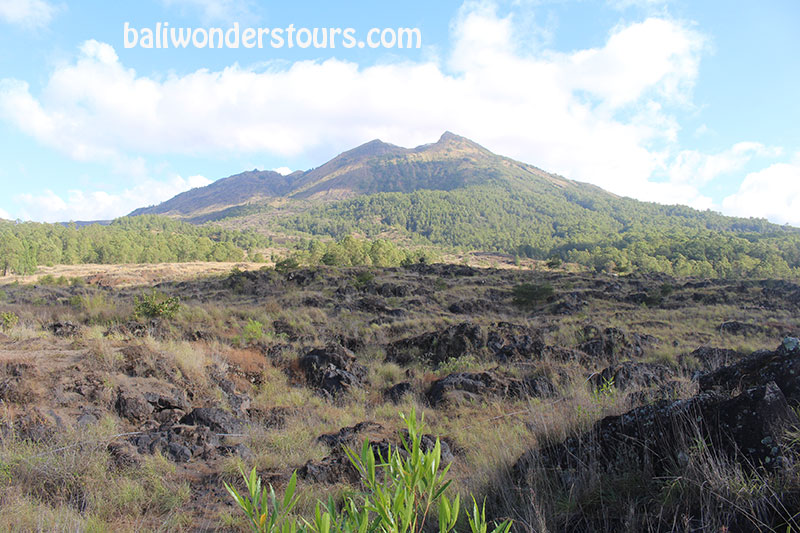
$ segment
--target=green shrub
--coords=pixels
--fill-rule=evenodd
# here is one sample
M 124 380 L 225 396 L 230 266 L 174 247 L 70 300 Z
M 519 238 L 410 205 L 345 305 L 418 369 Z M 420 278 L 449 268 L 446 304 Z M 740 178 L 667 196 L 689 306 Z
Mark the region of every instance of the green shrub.
M 151 293 L 143 295 L 141 298 L 136 297 L 134 303 L 134 316 L 137 318 L 159 318 L 170 319 L 174 317 L 181 307 L 180 300 L 178 297 L 170 297 L 158 292 L 154 289 Z
M 561 258 L 557 256 L 554 256 L 547 260 L 546 266 L 551 269 L 559 268 L 562 264 L 562 262 Z
M 19 320 L 19 316 L 12 312 L 4 312 L 0 314 L 0 328 L 5 332 L 7 332 L 14 328 L 18 324 Z
M 297 259 L 293 257 L 289 257 L 284 259 L 277 261 L 275 265 L 275 270 L 280 273 L 287 273 L 298 268 L 299 267 L 299 263 Z
M 254 467 L 249 476 L 242 473 L 247 490 L 243 495 L 225 482 L 225 487 L 245 514 L 251 530 L 257 533 L 291 533 L 298 532 L 323 533 L 416 533 L 438 529 L 439 533 L 447 533 L 454 530 L 459 518 L 460 508 L 459 495 L 452 500 L 445 494 L 451 482 L 447 477 L 449 465 L 443 467 L 441 461 L 441 446 L 438 438 L 433 449 L 422 451 L 423 423 L 412 410 L 410 418 L 403 417 L 408 437 L 403 439 L 404 453 L 390 448 L 388 456 L 376 458 L 369 441 L 365 441 L 359 454 L 349 449 L 345 449 L 351 462 L 359 472 L 365 491 L 346 495 L 343 505 L 337 506 L 331 497 L 326 504 L 318 501 L 313 518 L 297 520 L 290 516 L 299 499 L 296 495 L 296 474 L 293 474 L 282 497 L 277 496 L 272 487 L 263 487 Z M 472 533 L 487 533 L 489 529 L 484 507 L 480 508 L 473 497 L 472 513 L 466 517 Z M 493 528 L 491 533 L 509 533 L 511 521 L 506 521 Z M 439 525 L 425 523 L 435 513 Z
M 515 305 L 522 307 L 533 307 L 541 302 L 546 300 L 554 294 L 554 288 L 548 283 L 540 284 L 525 283 L 513 287 L 513 301 Z
M 241 338 L 243 343 L 250 343 L 260 341 L 264 336 L 264 325 L 260 322 L 249 318 L 247 323 L 242 330 Z

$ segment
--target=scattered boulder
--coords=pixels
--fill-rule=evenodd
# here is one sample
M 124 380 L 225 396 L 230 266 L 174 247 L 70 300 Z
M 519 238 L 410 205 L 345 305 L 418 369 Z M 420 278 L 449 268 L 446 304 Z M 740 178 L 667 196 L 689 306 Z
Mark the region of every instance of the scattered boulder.
M 160 453 L 176 462 L 187 462 L 196 457 L 204 459 L 208 459 L 217 454 L 221 444 L 220 438 L 207 426 L 176 425 L 168 427 L 164 427 L 132 437 L 130 441 L 136 448 L 139 455 Z
M 700 369 L 704 372 L 709 372 L 725 366 L 730 365 L 742 358 L 742 354 L 734 350 L 703 346 L 691 352 L 688 356 L 683 355 L 679 357 L 679 363 L 685 366 L 688 357 L 691 357 L 699 363 Z
M 524 479 L 533 464 L 540 464 L 546 468 L 560 468 L 568 478 L 578 469 L 593 467 L 605 471 L 621 472 L 633 470 L 644 471 L 656 476 L 668 474 L 671 468 L 686 462 L 686 451 L 700 437 L 713 448 L 731 457 L 739 457 L 748 464 L 772 468 L 782 462 L 781 449 L 776 445 L 787 426 L 800 422 L 776 384 L 772 383 L 751 388 L 734 398 L 722 393 L 703 393 L 688 400 L 662 401 L 634 409 L 622 415 L 607 417 L 597 423 L 588 433 L 542 449 L 529 452 L 515 465 L 517 479 Z
M 402 382 L 392 386 L 388 388 L 383 391 L 383 395 L 386 400 L 390 401 L 395 404 L 399 404 L 403 397 L 404 396 L 412 391 L 413 388 L 411 382 Z
M 438 263 L 434 264 L 420 263 L 407 266 L 408 271 L 417 273 L 424 276 L 434 276 L 454 278 L 459 277 L 472 277 L 481 273 L 481 270 L 467 265 Z
M 387 359 L 405 365 L 418 361 L 435 367 L 451 359 L 459 358 L 465 355 L 487 356 L 503 361 L 514 359 L 524 359 L 539 358 L 545 348 L 541 332 L 525 326 L 503 322 L 495 324 L 488 328 L 469 322 L 463 322 L 444 329 L 397 341 L 387 346 Z
M 133 422 L 141 422 L 146 420 L 156 413 L 168 410 L 185 410 L 189 407 L 184 393 L 175 387 L 151 378 L 138 380 L 122 385 L 118 388 L 115 404 L 117 412 L 120 416 Z
M 387 315 L 391 317 L 400 317 L 405 316 L 406 312 L 402 309 L 389 308 L 381 297 L 372 296 L 368 296 L 355 301 L 355 308 L 360 311 L 377 315 Z
M 479 351 L 485 344 L 482 327 L 468 322 L 464 322 L 439 331 L 425 333 L 416 337 L 396 341 L 387 347 L 387 359 L 405 365 L 409 364 L 415 361 L 421 361 L 432 366 L 436 366 L 450 359 Z
M 408 285 L 404 285 L 387 283 L 383 283 L 377 287 L 373 286 L 374 293 L 383 297 L 388 298 L 392 297 L 401 298 L 409 296 L 411 293 L 411 287 Z
M 503 377 L 491 372 L 474 373 L 464 372 L 462 373 L 454 373 L 434 382 L 427 393 L 427 397 L 431 404 L 435 406 L 448 403 L 474 402 L 485 396 L 508 397 L 518 398 L 523 397 L 549 397 L 555 395 L 555 387 L 547 378 L 540 376 L 530 377 L 523 380 Z
M 646 348 L 658 342 L 657 338 L 647 335 L 629 334 L 618 328 L 609 327 L 602 331 L 594 326 L 585 326 L 583 336 L 590 339 L 578 345 L 578 349 L 596 359 L 603 359 L 614 362 L 624 358 L 637 358 L 642 356 Z
M 524 485 L 528 476 L 541 467 L 560 469 L 562 480 L 567 483 L 580 470 L 593 467 L 603 471 L 625 472 L 634 470 L 656 476 L 667 475 L 678 465 L 685 464 L 692 447 L 700 439 L 718 453 L 739 461 L 746 468 L 777 469 L 786 464 L 781 443 L 786 430 L 800 424 L 800 420 L 787 401 L 797 403 L 800 398 L 800 340 L 788 338 L 775 352 L 757 352 L 734 365 L 721 368 L 700 378 L 701 392 L 691 398 L 674 401 L 665 400 L 634 409 L 621 415 L 603 418 L 587 434 L 568 438 L 564 442 L 528 452 L 515 464 L 515 478 Z
M 357 424 L 354 426 L 341 428 L 338 432 L 320 435 L 317 440 L 327 445 L 332 449 L 340 448 L 344 445 L 351 445 L 355 441 L 355 437 L 361 433 L 373 431 L 379 431 L 383 429 L 381 425 L 370 421 L 366 421 Z
M 196 408 L 186 415 L 180 421 L 181 424 L 207 427 L 215 433 L 226 434 L 237 434 L 243 431 L 245 423 L 230 413 L 222 409 L 214 407 L 208 407 L 204 408 Z
M 64 322 L 56 322 L 49 325 L 48 329 L 54 336 L 59 337 L 74 337 L 80 333 L 80 326 L 68 321 Z
M 527 327 L 505 322 L 501 322 L 488 331 L 486 345 L 492 355 L 501 361 L 505 361 L 513 359 L 523 359 L 540 358 L 545 348 L 542 333 Z
M 363 387 L 367 374 L 367 369 L 357 362 L 354 354 L 340 345 L 330 345 L 325 348 L 315 349 L 300 358 L 299 365 L 309 385 L 319 390 L 327 396 L 332 398 L 355 387 Z
M 787 337 L 776 351 L 758 351 L 742 359 L 737 363 L 700 376 L 699 383 L 701 391 L 723 390 L 728 391 L 739 390 L 774 382 L 788 399 L 796 403 L 800 402 L 800 345 L 800 341 L 792 337 Z
M 755 324 L 750 324 L 737 321 L 726 321 L 718 326 L 718 330 L 722 333 L 731 335 L 754 336 L 762 333 L 766 330 L 762 326 Z
M 137 391 L 126 388 L 121 388 L 118 392 L 116 403 L 116 409 L 119 415 L 124 418 L 134 422 L 140 422 L 146 420 L 154 411 L 154 407 L 144 398 L 142 394 Z
M 372 432 L 379 432 L 383 430 L 381 425 L 371 422 L 363 422 L 355 426 L 342 428 L 337 432 L 319 436 L 319 440 L 332 448 L 331 454 L 320 461 L 309 461 L 297 471 L 299 478 L 325 484 L 335 484 L 345 482 L 354 484 L 359 481 L 359 473 L 352 464 L 343 447 L 348 446 L 356 450 L 360 450 L 360 444 L 355 441 L 360 434 Z M 406 457 L 407 453 L 400 442 L 393 443 L 385 439 L 370 440 L 370 447 L 377 458 L 388 458 L 391 451 L 397 450 L 402 456 Z M 453 462 L 454 456 L 451 447 L 446 440 L 440 439 L 441 460 L 445 463 Z M 436 436 L 426 434 L 421 436 L 420 447 L 424 453 L 435 448 Z M 408 439 L 408 433 L 404 431 L 402 439 Z
M 327 484 L 349 483 L 354 484 L 358 482 L 360 476 L 358 472 L 351 462 L 349 458 L 343 450 L 335 450 L 331 455 L 326 457 L 320 461 L 309 461 L 297 470 L 297 474 L 300 479 L 309 480 L 316 483 Z
M 495 306 L 490 301 L 483 299 L 476 299 L 474 300 L 463 300 L 453 303 L 448 307 L 448 311 L 454 314 L 458 314 L 473 315 L 485 312 L 494 308 Z
M 626 361 L 621 363 L 610 366 L 591 376 L 590 381 L 596 390 L 609 382 L 617 389 L 624 390 L 632 388 L 648 388 L 662 386 L 674 375 L 674 371 L 668 366 L 656 363 Z

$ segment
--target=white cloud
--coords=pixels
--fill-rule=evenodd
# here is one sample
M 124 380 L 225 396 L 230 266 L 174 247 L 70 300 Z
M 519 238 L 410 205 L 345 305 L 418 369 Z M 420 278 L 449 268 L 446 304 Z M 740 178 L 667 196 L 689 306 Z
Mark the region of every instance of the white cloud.
M 293 172 L 290 168 L 283 166 L 285 167 L 280 167 L 272 169 L 273 171 L 278 173 L 284 176 L 291 174 Z
M 226 22 L 230 22 L 234 21 L 238 18 L 252 18 L 252 13 L 250 7 L 251 2 L 244 0 L 161 0 L 166 6 L 175 6 L 184 9 L 190 9 L 198 12 L 203 20 L 207 22 L 217 21 Z
M 778 223 L 788 223 L 795 226 L 800 226 L 800 162 L 790 163 L 776 163 L 760 171 L 751 173 L 746 176 L 737 193 L 727 197 L 722 201 L 723 212 L 733 215 L 763 217 Z
M 202 176 L 197 175 L 186 178 L 176 176 L 166 182 L 152 179 L 145 179 L 133 186 L 118 193 L 110 193 L 103 191 L 93 191 L 71 190 L 63 197 L 48 189 L 40 194 L 23 194 L 15 196 L 14 200 L 19 209 L 18 216 L 23 219 L 51 222 L 61 222 L 73 220 L 94 220 L 111 219 L 125 215 L 137 208 L 157 204 L 189 189 L 208 185 L 212 181 Z
M 11 220 L 11 215 L 6 211 L 2 209 L 0 209 L 0 219 Z
M 44 0 L 0 0 L 0 20 L 8 23 L 30 28 L 38 28 L 47 26 L 57 12 L 57 8 L 53 5 Z
M 682 151 L 677 155 L 669 170 L 671 181 L 683 184 L 701 185 L 707 183 L 720 176 L 740 170 L 756 156 L 765 157 L 775 157 L 781 155 L 782 149 L 778 147 L 768 147 L 760 143 L 752 142 L 739 142 L 726 151 L 715 154 L 707 154 L 697 151 L 690 150 Z
M 515 22 L 512 16 L 499 17 L 490 4 L 469 4 L 453 27 L 453 51 L 446 59 L 380 64 L 364 68 L 344 60 L 302 61 L 284 67 L 280 62 L 261 69 L 233 65 L 219 71 L 204 70 L 161 78 L 144 76 L 121 64 L 111 45 L 89 40 L 74 63 L 57 67 L 40 95 L 33 95 L 26 83 L 12 79 L 0 80 L 0 114 L 24 132 L 78 160 L 114 161 L 128 154 L 191 154 L 268 153 L 283 157 L 302 156 L 318 160 L 377 137 L 409 147 L 432 141 L 446 129 L 465 135 L 496 151 L 578 180 L 591 182 L 618 193 L 642 198 L 705 202 L 688 183 L 679 186 L 648 181 L 655 169 L 664 167 L 665 146 L 674 141 L 678 127 L 668 108 L 689 100 L 705 39 L 683 23 L 657 17 L 615 28 L 603 46 L 567 54 L 541 50 L 534 54 L 520 52 L 511 36 Z
M 585 91 L 601 99 L 604 104 L 616 107 L 636 102 L 649 91 L 657 91 L 668 99 L 684 99 L 696 78 L 699 65 L 699 52 L 705 42 L 702 37 L 684 26 L 667 19 L 649 18 L 643 22 L 632 25 L 613 34 L 603 48 L 584 50 L 565 57 L 566 68 L 564 74 L 573 91 L 578 90 Z

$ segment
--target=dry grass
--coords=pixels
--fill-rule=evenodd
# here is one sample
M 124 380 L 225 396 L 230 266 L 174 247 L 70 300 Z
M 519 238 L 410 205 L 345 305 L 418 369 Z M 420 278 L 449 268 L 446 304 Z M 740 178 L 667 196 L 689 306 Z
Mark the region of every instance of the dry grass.
M 177 478 L 174 464 L 158 456 L 144 458 L 141 468 L 120 470 L 112 465 L 105 446 L 120 431 L 114 418 L 106 417 L 96 424 L 79 431 L 73 430 L 54 434 L 51 440 L 36 442 L 19 438 L 13 434 L 7 435 L 0 443 L 0 460 L 4 489 L 0 509 L 0 531 L 141 531 L 169 521 L 190 498 L 189 486 Z
M 79 446 L 44 462 L 36 456 L 53 448 L 137 428 L 113 414 L 89 436 L 66 432 L 51 443 L 34 443 L 13 438 L 0 440 L 0 462 L 9 470 L 0 505 L 0 530 L 125 531 L 190 529 L 212 514 L 222 503 L 192 484 L 210 472 L 231 480 L 251 465 L 282 480 L 293 469 L 331 453 L 317 440 L 320 435 L 367 420 L 382 424 L 386 437 L 395 438 L 399 412 L 424 412 L 430 432 L 455 444 L 456 460 L 452 470 L 458 491 L 486 494 L 495 516 L 514 515 L 520 531 L 569 531 L 570 517 L 584 512 L 598 516 L 597 526 L 637 531 L 666 524 L 656 511 L 678 515 L 699 502 L 721 518 L 725 501 L 757 517 L 776 510 L 765 507 L 771 491 L 779 491 L 776 480 L 755 478 L 710 456 L 693 456 L 692 470 L 658 481 L 634 475 L 611 477 L 597 469 L 584 472 L 573 487 L 565 487 L 547 471 L 536 472 L 541 478 L 533 493 L 520 494 L 509 484 L 508 468 L 529 448 L 556 443 L 585 432 L 600 418 L 626 411 L 638 389 L 599 394 L 587 385 L 589 374 L 611 364 L 601 359 L 586 366 L 534 357 L 511 363 L 492 359 L 488 350 L 452 358 L 436 369 L 417 361 L 405 367 L 385 360 L 387 344 L 470 320 L 486 329 L 503 320 L 541 332 L 547 345 L 572 348 L 587 340 L 585 326 L 622 328 L 626 333 L 651 334 L 660 340 L 636 360 L 660 362 L 690 374 L 694 367 L 686 354 L 704 344 L 748 351 L 775 347 L 777 341 L 769 332 L 745 337 L 720 334 L 718 325 L 728 320 L 800 326 L 798 319 L 783 311 L 743 309 L 738 305 L 704 305 L 690 300 L 678 308 L 650 308 L 620 301 L 587 297 L 588 305 L 572 315 L 552 315 L 549 302 L 530 312 L 510 306 L 510 289 L 518 282 L 544 279 L 553 273 L 524 261 L 521 273 L 511 268 L 462 279 L 423 277 L 410 270 L 376 271 L 376 282 L 425 289 L 408 297 L 383 299 L 386 306 L 407 311 L 401 319 L 357 310 L 355 303 L 372 292 L 336 291 L 355 282 L 357 270 L 326 271 L 303 287 L 277 275 L 260 285 L 258 295 L 233 293 L 221 280 L 199 281 L 185 291 L 175 284 L 158 288 L 182 299 L 182 309 L 151 336 L 105 335 L 112 323 L 129 326 L 133 297 L 145 289 L 141 287 L 111 291 L 90 287 L 7 287 L 9 298 L 2 304 L 21 318 L 0 345 L 15 362 L 32 353 L 45 369 L 61 357 L 60 370 L 92 374 L 113 392 L 127 370 L 129 353 L 145 372 L 191 393 L 192 406 L 227 406 L 227 397 L 218 386 L 220 376 L 233 382 L 237 392 L 249 395 L 252 409 L 283 413 L 284 423 L 268 428 L 253 422 L 244 441 L 254 455 L 245 460 L 231 456 L 209 464 L 197 461 L 177 467 L 161 456 L 145 457 L 141 470 L 115 469 L 102 445 Z M 487 396 L 475 403 L 432 408 L 423 396 L 433 381 L 451 372 L 488 370 L 513 377 L 548 376 L 559 390 L 556 398 L 522 400 Z M 297 358 L 309 350 L 339 340 L 353 343 L 359 363 L 368 367 L 368 384 L 330 402 L 306 386 L 297 368 Z M 232 264 L 161 266 L 139 271 L 136 266 L 63 272 L 118 286 L 229 273 Z M 552 278 L 557 295 L 595 290 L 591 277 Z M 301 509 L 309 511 L 318 497 L 340 496 L 343 486 L 305 485 Z M 477 316 L 450 313 L 450 303 L 480 298 L 498 306 Z M 55 339 L 44 327 L 57 320 L 81 324 L 82 335 L 74 339 Z M 405 380 L 415 388 L 397 405 L 384 401 L 382 390 Z M 239 516 L 220 513 L 221 528 L 241 528 Z M 249 320 L 263 324 L 260 338 L 243 338 Z M 694 385 L 682 377 L 678 395 L 690 395 Z M 29 406 L 6 399 L 20 413 Z M 79 296 L 72 307 L 65 302 L 71 293 Z M 654 507 L 642 504 L 642 497 L 659 503 Z M 500 258 L 480 257 L 481 261 L 497 261 L 502 269 Z M 700 489 L 704 484 L 713 495 L 705 497 Z M 36 402 L 48 395 L 36 390 Z M 316 298 L 321 308 L 306 304 Z
M 241 270 L 257 270 L 264 267 L 263 263 L 233 262 L 189 262 L 185 263 L 135 264 L 114 265 L 95 264 L 40 266 L 35 274 L 26 276 L 11 275 L 0 278 L 0 285 L 7 285 L 15 283 L 34 284 L 46 276 L 84 279 L 86 282 L 121 288 L 142 285 L 150 285 L 167 281 L 176 281 L 196 279 L 202 277 L 228 274 L 235 266 Z

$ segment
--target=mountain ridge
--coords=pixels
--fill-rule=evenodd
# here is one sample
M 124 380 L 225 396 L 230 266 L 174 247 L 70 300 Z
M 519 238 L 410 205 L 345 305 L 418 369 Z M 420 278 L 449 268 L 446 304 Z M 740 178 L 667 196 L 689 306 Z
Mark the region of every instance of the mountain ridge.
M 251 170 L 223 178 L 209 185 L 185 191 L 160 204 L 134 210 L 130 215 L 157 214 L 189 218 L 216 209 L 220 210 L 261 200 L 282 199 L 331 201 L 384 192 L 410 193 L 419 190 L 450 190 L 479 184 L 493 180 L 517 181 L 516 185 L 523 185 L 525 180 L 543 179 L 559 186 L 587 186 L 547 172 L 528 164 L 495 154 L 471 140 L 446 130 L 436 142 L 409 148 L 402 147 L 376 139 L 341 153 L 318 167 L 285 175 L 273 171 Z

